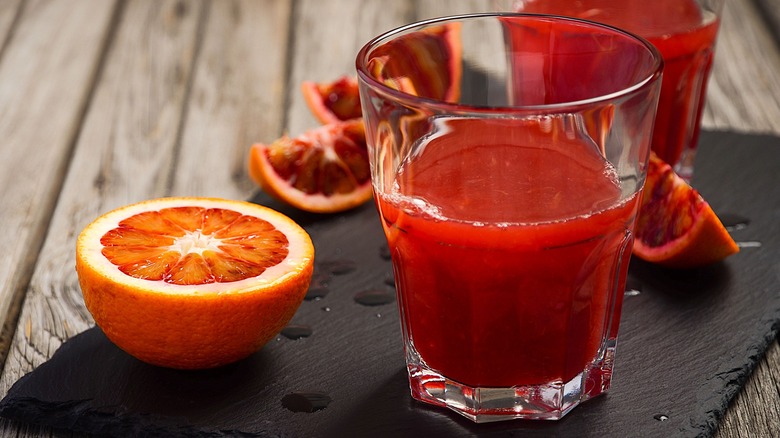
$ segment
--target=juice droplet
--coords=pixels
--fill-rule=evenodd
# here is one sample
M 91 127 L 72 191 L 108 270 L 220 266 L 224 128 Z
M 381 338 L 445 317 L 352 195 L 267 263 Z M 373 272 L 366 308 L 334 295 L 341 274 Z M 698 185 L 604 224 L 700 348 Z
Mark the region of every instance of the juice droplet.
M 321 410 L 326 408 L 332 400 L 330 396 L 322 392 L 294 392 L 284 396 L 281 401 L 282 406 L 293 412 L 305 412 L 309 413 Z
M 395 299 L 395 294 L 387 291 L 376 289 L 369 290 L 363 291 L 355 295 L 354 300 L 359 304 L 367 306 L 378 306 L 392 303 Z
M 741 230 L 747 228 L 750 222 L 750 219 L 736 214 L 725 213 L 718 216 L 722 223 L 726 228 L 730 232 Z
M 319 267 L 320 266 L 323 270 L 331 275 L 343 275 L 353 271 L 358 267 L 354 261 L 346 259 L 335 259 L 333 260 L 326 260 L 320 263 Z
M 296 340 L 303 338 L 309 337 L 313 332 L 310 326 L 302 325 L 289 325 L 281 330 L 281 334 L 289 339 Z
M 667 415 L 663 414 L 658 414 L 654 416 L 654 419 L 662 422 L 666 421 L 670 418 Z
M 321 286 L 319 287 L 309 288 L 304 298 L 305 300 L 309 301 L 314 300 L 318 300 L 324 298 L 328 294 L 329 290 L 326 286 Z

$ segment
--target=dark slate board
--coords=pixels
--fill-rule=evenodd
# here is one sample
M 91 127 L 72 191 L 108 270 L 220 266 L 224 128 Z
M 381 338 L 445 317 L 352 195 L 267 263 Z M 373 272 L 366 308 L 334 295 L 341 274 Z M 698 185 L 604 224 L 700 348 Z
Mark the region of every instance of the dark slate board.
M 694 182 L 716 211 L 731 221 L 740 223 L 739 217 L 749 219 L 749 226 L 732 231 L 738 242 L 760 242 L 761 247 L 748 247 L 723 263 L 694 271 L 671 271 L 635 261 L 630 268 L 631 284 L 641 293 L 626 298 L 612 390 L 608 395 L 585 403 L 559 422 L 516 421 L 477 425 L 447 410 L 428 407 L 410 399 L 403 360 L 400 329 L 395 302 L 370 306 L 358 304 L 354 296 L 367 290 L 392 294 L 391 268 L 375 209 L 370 204 L 343 215 L 315 216 L 289 210 L 259 195 L 254 201 L 277 207 L 304 225 L 312 236 L 318 253 L 313 294 L 320 298 L 305 301 L 293 319 L 299 338 L 280 336 L 251 358 L 216 370 L 188 372 L 158 368 L 136 361 L 112 345 L 96 327 L 67 340 L 51 359 L 18 381 L 0 403 L 0 414 L 6 418 L 101 435 L 338 437 L 342 436 L 415 436 L 438 437 L 473 436 L 587 437 L 594 436 L 692 437 L 712 435 L 728 404 L 778 333 L 780 318 L 780 138 L 719 132 L 704 133 Z M 298 393 L 319 393 L 319 404 L 294 403 Z

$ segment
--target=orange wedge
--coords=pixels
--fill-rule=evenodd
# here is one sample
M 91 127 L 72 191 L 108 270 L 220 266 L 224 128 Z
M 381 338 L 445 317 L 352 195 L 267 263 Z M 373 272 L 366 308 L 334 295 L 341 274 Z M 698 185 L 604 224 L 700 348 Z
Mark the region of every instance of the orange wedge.
M 334 123 L 362 117 L 357 79 L 344 76 L 334 81 L 319 83 L 311 81 L 302 81 L 301 90 L 307 104 L 314 115 L 323 124 Z
M 708 203 L 690 186 L 672 170 L 671 166 L 664 162 L 653 153 L 651 153 L 642 201 L 636 226 L 636 237 L 633 249 L 634 255 L 646 261 L 673 268 L 695 268 L 718 262 L 739 251 L 739 248 Z
M 355 119 L 345 122 L 333 123 L 316 128 L 294 138 L 285 136 L 269 144 L 254 144 L 249 152 L 249 175 L 270 196 L 299 209 L 317 213 L 334 213 L 357 207 L 372 198 L 372 190 L 363 119 Z

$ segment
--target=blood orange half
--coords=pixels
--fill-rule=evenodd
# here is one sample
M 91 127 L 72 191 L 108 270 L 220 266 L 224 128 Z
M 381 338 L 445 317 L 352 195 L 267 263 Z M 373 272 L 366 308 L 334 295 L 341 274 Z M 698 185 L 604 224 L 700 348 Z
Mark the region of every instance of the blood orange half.
M 294 138 L 285 136 L 268 145 L 256 144 L 251 147 L 249 159 L 249 175 L 267 193 L 279 200 L 302 210 L 319 213 L 333 213 L 349 209 L 364 203 L 373 197 L 364 128 L 362 118 L 345 122 L 333 123 L 316 128 Z
M 362 117 L 357 79 L 344 76 L 334 81 L 319 83 L 311 81 L 302 81 L 301 90 L 307 104 L 314 115 L 322 124 L 334 123 Z
M 236 361 L 258 350 L 281 330 L 293 315 L 302 301 L 312 276 L 314 249 L 308 234 L 288 217 L 268 208 L 245 202 L 203 198 L 164 198 L 126 206 L 102 215 L 84 229 L 78 238 L 76 250 L 76 268 L 85 303 L 97 324 L 112 342 L 136 358 L 155 365 L 184 369 L 211 368 Z
M 677 175 L 669 165 L 651 153 L 642 201 L 636 227 L 636 236 L 633 251 L 636 256 L 647 261 L 674 268 L 694 268 L 717 262 L 740 250 L 709 204 L 702 198 L 700 194 Z

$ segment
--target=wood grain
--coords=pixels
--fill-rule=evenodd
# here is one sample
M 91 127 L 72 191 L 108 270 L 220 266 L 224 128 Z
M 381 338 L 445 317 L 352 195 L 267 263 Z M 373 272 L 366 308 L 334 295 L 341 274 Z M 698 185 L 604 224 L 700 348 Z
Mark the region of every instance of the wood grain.
M 252 143 L 268 142 L 280 136 L 285 113 L 284 109 L 287 48 L 291 7 L 290 0 L 230 0 L 210 3 L 207 21 L 203 30 L 203 42 L 195 67 L 195 75 L 186 111 L 170 194 L 184 196 L 208 196 L 247 200 L 257 188 L 247 176 L 247 154 Z
M 755 132 L 780 133 L 780 59 L 777 43 L 755 6 L 749 2 L 735 2 L 727 1 L 724 8 L 721 26 L 717 43 L 715 59 L 708 89 L 707 104 L 702 122 L 703 126 L 708 128 L 729 129 Z M 780 1 L 773 0 L 776 9 L 780 8 Z
M 127 203 L 164 194 L 166 181 L 173 165 L 171 159 L 176 142 L 196 45 L 197 26 L 205 4 L 198 1 L 170 1 L 158 2 L 132 1 L 125 6 L 120 26 L 113 41 L 78 138 L 64 185 L 29 287 L 12 345 L 0 382 L 3 392 L 19 377 L 47 359 L 65 339 L 91 326 L 91 318 L 84 307 L 73 266 L 75 241 L 79 231 L 101 213 Z M 81 18 L 82 27 L 89 19 Z
M 17 13 L 11 3 L 0 8 L 0 24 L 4 43 L 0 63 L 0 132 L 2 136 L 3 158 L 0 162 L 0 244 L 3 249 L 0 259 L 0 326 L 5 326 L 2 352 L 3 358 L 8 345 L 7 316 L 11 315 L 10 325 L 19 307 L 16 302 L 25 291 L 56 200 L 99 64 L 114 12 L 116 2 L 80 0 L 67 4 L 60 1 L 28 1 Z M 47 56 L 30 56 L 44 52 Z
M 23 10 L 23 4 L 21 0 L 13 0 L 0 2 L 0 60 L 1 58 L 3 49 L 11 38 L 14 26 L 18 21 Z

